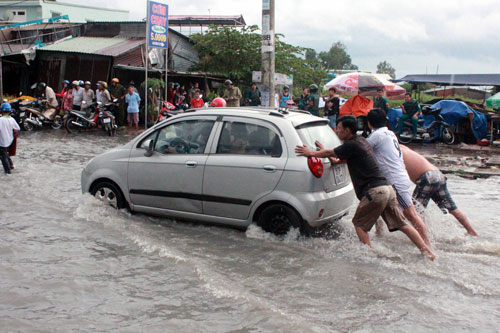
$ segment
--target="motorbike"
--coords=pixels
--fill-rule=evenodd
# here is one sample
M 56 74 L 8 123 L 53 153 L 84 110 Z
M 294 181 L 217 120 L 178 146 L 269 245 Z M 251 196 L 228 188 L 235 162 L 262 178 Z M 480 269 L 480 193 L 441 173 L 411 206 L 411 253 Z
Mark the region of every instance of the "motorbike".
M 35 101 L 32 105 L 25 107 L 25 113 L 24 118 L 22 123 L 23 127 L 26 131 L 32 131 L 36 128 L 41 128 L 46 125 L 50 126 L 54 129 L 60 129 L 62 125 L 63 121 L 61 117 L 57 113 L 56 108 L 49 108 L 46 100 L 38 100 L 40 101 Z
M 433 142 L 437 140 L 440 140 L 446 144 L 450 145 L 455 142 L 455 136 L 452 127 L 447 123 L 444 120 L 440 113 L 442 108 L 431 109 L 428 105 L 421 110 L 424 115 L 431 115 L 434 119 L 430 125 L 424 127 L 424 119 L 419 119 L 418 121 L 417 136 L 425 143 Z M 411 118 L 403 122 L 403 129 L 399 137 L 400 142 L 404 144 L 410 143 L 414 139 Z
M 100 113 L 100 122 L 103 128 L 109 136 L 115 136 L 117 128 L 115 115 L 116 113 L 118 99 L 116 99 L 111 103 L 103 105 L 98 103 L 98 109 Z
M 80 111 L 74 110 L 70 111 L 65 121 L 65 127 L 68 133 L 73 133 L 78 132 L 84 129 L 96 128 L 100 125 L 107 133 L 110 137 L 116 133 L 117 126 L 115 122 L 115 117 L 113 114 L 115 108 L 118 101 L 116 98 L 112 103 L 104 105 L 100 102 L 93 103 L 86 107 L 87 110 Z M 85 106 L 85 101 L 81 103 Z
M 163 101 L 163 106 L 159 113 L 158 117 L 155 123 L 156 124 L 160 122 L 183 112 L 183 110 L 176 110 L 176 106 L 171 103 L 167 101 L 165 101 L 164 103 Z

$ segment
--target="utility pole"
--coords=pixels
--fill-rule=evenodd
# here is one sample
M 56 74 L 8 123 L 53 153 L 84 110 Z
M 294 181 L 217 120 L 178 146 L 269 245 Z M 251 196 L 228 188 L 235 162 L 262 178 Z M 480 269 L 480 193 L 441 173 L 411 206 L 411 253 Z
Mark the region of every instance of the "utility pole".
M 262 105 L 265 106 L 275 107 L 275 100 L 274 95 L 275 86 L 274 82 L 275 66 L 275 33 L 274 29 L 275 23 L 275 0 L 262 0 L 262 85 Z

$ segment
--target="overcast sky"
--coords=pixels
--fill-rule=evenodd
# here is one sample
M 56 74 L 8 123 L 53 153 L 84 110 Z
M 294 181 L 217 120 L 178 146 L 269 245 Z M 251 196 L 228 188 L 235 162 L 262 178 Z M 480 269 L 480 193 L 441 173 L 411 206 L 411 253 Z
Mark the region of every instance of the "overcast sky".
M 276 32 L 284 34 L 286 43 L 312 48 L 318 51 L 327 51 L 334 42 L 341 41 L 345 44 L 354 64 L 358 65 L 361 70 L 375 72 L 378 62 L 385 60 L 394 66 L 398 77 L 408 74 L 435 73 L 439 67 L 439 74 L 458 73 L 500 73 L 499 55 L 500 7 L 497 0 L 421 0 L 417 1 L 393 0 L 351 0 L 347 1 L 335 0 L 276 0 Z M 209 11 L 213 15 L 243 15 L 247 24 L 261 25 L 261 12 L 262 0 L 164 0 L 169 6 L 170 14 L 207 15 Z M 146 0 L 108 0 L 105 5 L 110 8 L 129 9 L 131 19 L 143 19 L 146 14 Z M 73 0 L 79 3 L 91 5 L 102 5 L 103 0 Z

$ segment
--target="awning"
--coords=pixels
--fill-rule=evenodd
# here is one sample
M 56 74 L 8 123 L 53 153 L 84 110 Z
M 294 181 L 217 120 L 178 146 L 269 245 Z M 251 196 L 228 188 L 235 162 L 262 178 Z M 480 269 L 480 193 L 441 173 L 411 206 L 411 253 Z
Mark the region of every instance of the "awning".
M 444 86 L 452 85 L 459 86 L 500 86 L 500 74 L 436 74 L 432 75 L 424 74 L 417 74 L 415 75 L 408 75 L 402 78 L 392 81 L 397 82 L 407 82 L 413 84 L 432 84 Z

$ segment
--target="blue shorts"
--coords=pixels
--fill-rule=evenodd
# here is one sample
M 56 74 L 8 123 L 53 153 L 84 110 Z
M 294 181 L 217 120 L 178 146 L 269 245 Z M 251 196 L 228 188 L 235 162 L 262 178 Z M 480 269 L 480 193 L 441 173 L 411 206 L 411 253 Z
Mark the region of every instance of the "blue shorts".
M 447 211 L 453 211 L 457 209 L 457 207 L 452 198 L 447 188 L 447 181 L 445 176 L 438 170 L 430 170 L 421 175 L 416 182 L 416 187 L 413 194 L 414 199 L 425 207 L 428 205 L 429 199 L 432 199 L 445 214 Z

